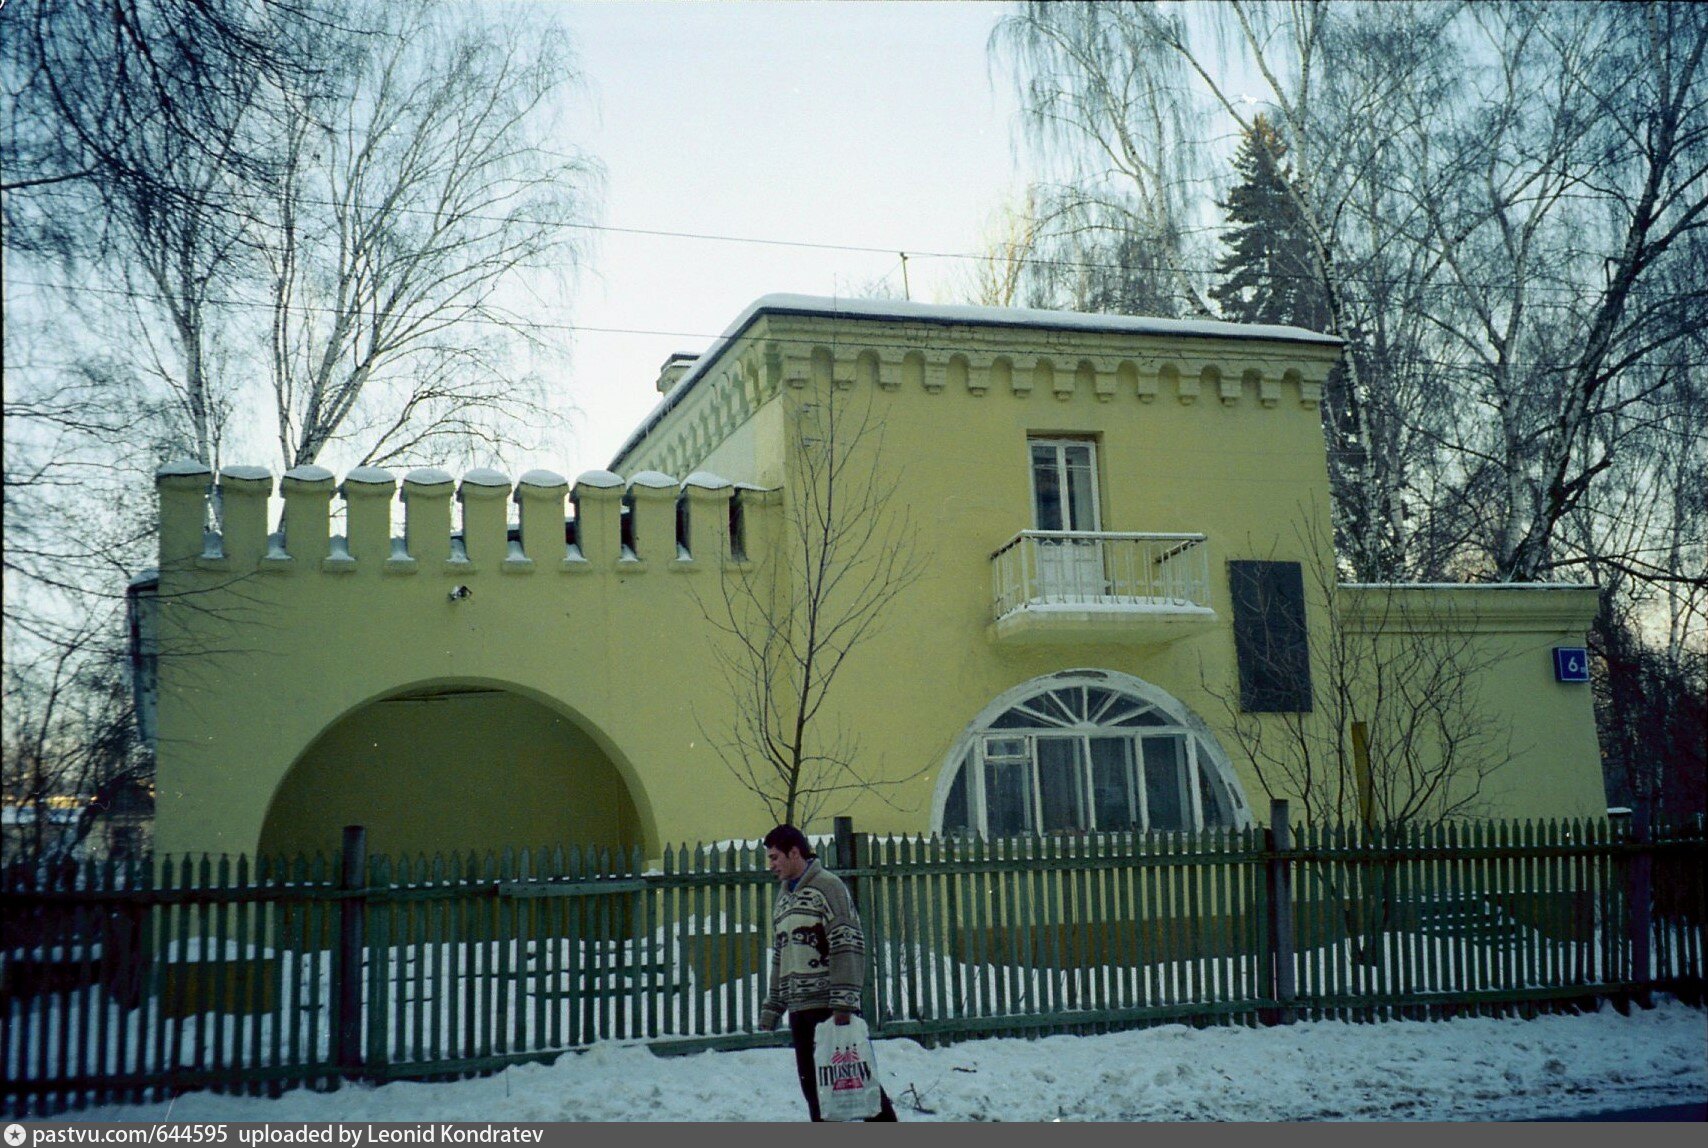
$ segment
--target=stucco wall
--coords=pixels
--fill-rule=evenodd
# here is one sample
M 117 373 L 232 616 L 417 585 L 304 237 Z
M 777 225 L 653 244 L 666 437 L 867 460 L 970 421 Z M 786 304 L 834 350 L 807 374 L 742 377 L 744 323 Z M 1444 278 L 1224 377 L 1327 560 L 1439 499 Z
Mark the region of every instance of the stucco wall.
M 1467 813 L 1516 817 L 1599 817 L 1606 809 L 1590 684 L 1554 680 L 1554 647 L 1583 647 L 1585 631 L 1597 608 L 1597 591 L 1590 586 L 1532 585 L 1346 585 L 1338 588 L 1335 604 L 1363 681 L 1354 681 L 1353 716 L 1405 724 L 1404 708 L 1442 701 L 1447 691 L 1430 688 L 1426 678 L 1440 666 L 1469 678 L 1463 697 L 1469 719 L 1460 724 L 1459 754 L 1485 757 L 1476 795 L 1468 795 Z
M 287 533 L 269 547 L 266 479 L 246 471 L 222 479 L 226 538 L 202 558 L 201 500 L 207 476 L 163 474 L 159 847 L 163 851 L 251 852 L 285 775 L 331 726 L 373 701 L 441 683 L 501 688 L 527 701 L 597 747 L 634 800 L 633 825 L 621 829 L 653 854 L 665 843 L 755 836 L 767 827 L 761 804 L 735 782 L 707 739 L 727 733 L 732 702 L 713 655 L 720 638 L 704 621 L 727 580 L 767 578 L 784 568 L 777 547 L 799 483 L 791 429 L 806 404 L 869 414 L 882 436 L 869 436 L 851 474 L 877 472 L 898 484 L 891 510 L 905 514 L 925 575 L 884 616 L 882 629 L 849 660 L 823 720 L 859 733 L 865 766 L 898 783 L 880 798 L 868 795 L 830 812 L 851 812 L 864 830 L 919 833 L 929 827 L 944 760 L 968 724 L 991 699 L 1028 679 L 1072 668 L 1116 670 L 1170 692 L 1228 743 L 1236 691 L 1226 561 L 1243 558 L 1300 561 L 1305 576 L 1312 643 L 1323 643 L 1329 627 L 1328 487 L 1317 401 L 1334 349 L 1267 341 L 761 314 L 622 462 L 629 481 L 642 471 L 664 470 L 672 478 L 727 466 L 727 478 L 781 482 L 777 492 L 742 491 L 748 563 L 731 563 L 725 533 L 729 486 L 679 486 L 652 472 L 631 487 L 638 552 L 631 560 L 618 549 L 620 477 L 591 471 L 573 485 L 540 471 L 514 483 L 489 473 L 463 477 L 464 562 L 450 552 L 449 475 L 412 474 L 406 546 L 393 542 L 390 521 L 393 475 L 349 475 L 349 560 L 325 536 L 332 477 L 312 473 L 285 480 Z M 1103 530 L 1205 534 L 1214 622 L 1169 641 L 1087 634 L 1045 645 L 999 641 L 992 628 L 992 553 L 1031 523 L 1028 435 L 1088 436 L 1097 443 Z M 1491 680 L 1491 696 L 1518 728 L 1510 792 L 1493 814 L 1591 815 L 1601 807 L 1588 693 L 1532 690 L 1532 677 L 1547 672 L 1542 649 L 1582 633 L 1570 612 L 1532 627 L 1514 621 L 1501 637 L 1512 657 Z M 544 781 L 495 759 L 470 772 L 505 773 L 504 784 L 456 790 L 493 808 Z M 516 736 L 496 709 L 468 721 L 469 744 Z M 449 807 L 423 803 L 406 814 L 422 823 L 398 839 L 430 840 Z M 1261 810 L 1266 795 L 1235 744 L 1225 744 L 1249 802 Z M 693 537 L 681 556 L 674 532 L 676 498 L 690 498 Z M 561 522 L 567 495 L 577 504 L 579 550 L 565 551 Z M 520 501 L 520 544 L 504 544 L 505 506 Z M 328 816 L 354 816 L 360 801 L 328 802 Z M 480 814 L 493 832 L 509 832 L 499 812 Z M 388 769 L 406 768 L 407 752 L 387 753 Z M 529 834 L 555 823 L 530 813 Z

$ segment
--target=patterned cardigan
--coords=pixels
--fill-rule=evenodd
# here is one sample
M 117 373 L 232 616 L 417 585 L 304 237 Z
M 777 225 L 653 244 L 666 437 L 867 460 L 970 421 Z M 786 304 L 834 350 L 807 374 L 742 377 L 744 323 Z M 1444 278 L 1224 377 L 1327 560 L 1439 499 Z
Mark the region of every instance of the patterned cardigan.
M 785 1010 L 831 1009 L 860 1012 L 864 967 L 864 943 L 858 914 L 843 882 L 814 859 L 791 890 L 780 888 L 773 912 L 773 936 L 768 994 L 761 1009 L 760 1026 L 765 1032 L 777 1027 Z

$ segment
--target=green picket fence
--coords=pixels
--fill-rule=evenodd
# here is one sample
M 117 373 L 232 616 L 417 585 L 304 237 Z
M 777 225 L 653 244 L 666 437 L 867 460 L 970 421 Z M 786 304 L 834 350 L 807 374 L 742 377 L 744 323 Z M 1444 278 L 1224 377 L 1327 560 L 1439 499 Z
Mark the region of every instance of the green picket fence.
M 365 858 L 357 836 L 336 859 L 175 859 L 152 866 L 89 865 L 5 875 L 1 1054 L 9 1109 L 16 1114 L 161 1098 L 195 1087 L 273 1094 L 292 1086 L 335 1087 L 340 1079 L 447 1079 L 552 1056 L 602 1040 L 644 1040 L 661 1052 L 782 1043 L 759 1029 L 774 887 L 760 848 L 672 848 L 651 869 L 640 855 L 551 848 L 480 856 Z M 847 879 L 861 908 L 868 939 L 867 1013 L 876 1034 L 934 1041 L 969 1035 L 1091 1031 L 1176 1020 L 1258 1023 L 1301 1017 L 1372 1018 L 1531 1010 L 1668 991 L 1699 1000 L 1703 978 L 1703 826 L 1658 829 L 1600 821 L 1453 825 L 1376 834 L 1341 826 L 1291 828 L 1282 817 L 1269 828 L 1207 833 L 966 840 L 839 835 L 825 859 Z

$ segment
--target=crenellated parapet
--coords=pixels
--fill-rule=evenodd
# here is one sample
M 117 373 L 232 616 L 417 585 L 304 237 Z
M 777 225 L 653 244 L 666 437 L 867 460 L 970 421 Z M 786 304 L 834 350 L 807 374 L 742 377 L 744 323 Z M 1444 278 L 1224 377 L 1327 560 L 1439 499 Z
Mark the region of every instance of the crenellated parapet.
M 1017 398 L 1049 397 L 1059 402 L 1090 401 L 1105 403 L 1121 400 L 1148 403 L 1163 399 L 1191 405 L 1203 398 L 1230 406 L 1246 400 L 1271 408 L 1285 400 L 1315 410 L 1330 366 L 1279 361 L 1234 351 L 1195 354 L 1097 355 L 1046 352 L 948 351 L 926 347 L 915 349 L 887 346 L 865 349 L 802 344 L 780 345 L 777 354 L 783 385 L 797 390 L 811 386 L 849 389 L 864 385 L 884 391 Z
M 681 480 L 657 471 L 640 471 L 627 479 L 606 470 L 588 471 L 573 481 L 548 470 L 530 470 L 515 481 L 494 469 L 471 469 L 459 479 L 439 468 L 417 468 L 398 477 L 388 469 L 358 466 L 338 481 L 333 472 L 317 466 L 296 467 L 277 478 L 260 467 L 225 467 L 216 475 L 198 462 L 174 462 L 155 475 L 160 508 L 160 563 L 162 571 L 244 574 L 406 577 L 437 572 L 451 575 L 636 574 L 654 570 L 681 572 L 748 568 L 755 543 L 780 503 L 780 494 L 698 471 Z M 342 502 L 342 524 L 334 514 L 334 497 Z M 453 528 L 453 500 L 459 510 L 460 528 Z M 209 527 L 217 504 L 218 529 Z

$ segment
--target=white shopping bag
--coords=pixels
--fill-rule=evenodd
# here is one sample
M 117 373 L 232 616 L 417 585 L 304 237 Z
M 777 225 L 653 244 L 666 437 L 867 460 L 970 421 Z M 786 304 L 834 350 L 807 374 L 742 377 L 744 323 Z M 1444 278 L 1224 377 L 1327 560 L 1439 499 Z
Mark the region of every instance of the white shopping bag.
M 820 1023 L 815 1032 L 815 1062 L 817 1091 L 821 1118 L 826 1121 L 860 1121 L 878 1115 L 881 1108 L 880 1086 L 875 1069 L 875 1060 L 866 1022 L 856 1014 L 846 1024 L 838 1025 L 833 1018 Z

